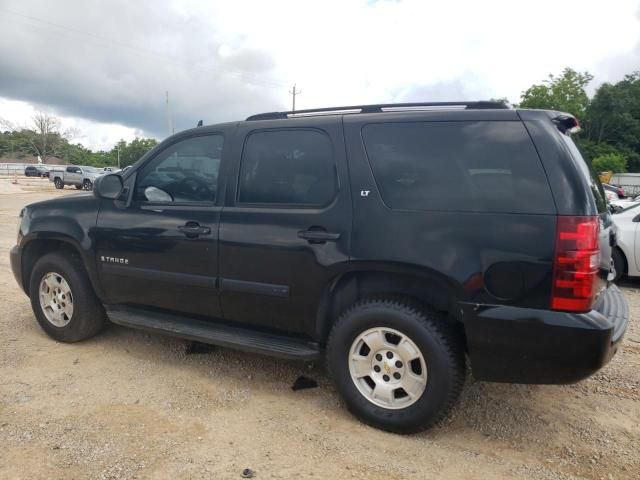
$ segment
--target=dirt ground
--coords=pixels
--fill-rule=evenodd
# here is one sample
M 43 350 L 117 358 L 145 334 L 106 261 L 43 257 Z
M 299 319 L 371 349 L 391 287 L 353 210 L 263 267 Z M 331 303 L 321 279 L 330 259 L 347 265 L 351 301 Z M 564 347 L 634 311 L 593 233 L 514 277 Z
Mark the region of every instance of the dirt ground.
M 187 354 L 187 342 L 113 326 L 96 338 L 71 346 L 50 340 L 36 324 L 28 300 L 16 284 L 9 268 L 8 251 L 15 241 L 17 215 L 22 205 L 61 194 L 45 181 L 20 179 L 21 190 L 0 194 L 0 478 L 126 479 L 130 478 L 213 479 L 239 479 L 244 468 L 254 469 L 255 478 L 486 479 L 640 479 L 640 329 L 635 321 L 640 314 L 640 281 L 626 281 L 623 286 L 632 310 L 632 322 L 619 353 L 606 368 L 592 378 L 572 386 L 534 386 L 481 383 L 469 377 L 459 404 L 445 424 L 425 433 L 404 437 L 379 431 L 363 425 L 350 416 L 328 380 L 321 365 L 311 366 L 221 349 L 202 354 Z M 290 387 L 301 373 L 318 381 L 319 387 L 295 392 Z M 74 194 L 68 187 L 62 194 Z

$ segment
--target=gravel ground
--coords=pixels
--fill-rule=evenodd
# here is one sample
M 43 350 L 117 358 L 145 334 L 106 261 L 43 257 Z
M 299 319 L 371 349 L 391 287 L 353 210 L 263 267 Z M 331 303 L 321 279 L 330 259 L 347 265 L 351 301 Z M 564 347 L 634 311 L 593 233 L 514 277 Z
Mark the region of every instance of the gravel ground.
M 76 345 L 59 344 L 47 337 L 35 323 L 28 299 L 15 284 L 8 262 L 8 251 L 15 240 L 16 216 L 22 205 L 61 194 L 44 181 L 32 180 L 25 193 L 0 195 L 0 446 L 0 478 L 126 479 L 131 478 L 212 479 L 239 479 L 244 468 L 254 469 L 256 478 L 485 479 L 640 479 L 640 328 L 632 321 L 620 351 L 608 366 L 591 378 L 572 386 L 535 386 L 480 383 L 469 377 L 461 399 L 450 418 L 437 428 L 421 434 L 401 437 L 364 426 L 349 415 L 321 368 L 221 349 L 202 354 L 188 354 L 185 341 L 114 327 L 95 338 Z M 626 281 L 623 285 L 634 319 L 640 311 L 640 281 Z M 293 392 L 290 386 L 301 373 L 318 380 L 319 388 Z

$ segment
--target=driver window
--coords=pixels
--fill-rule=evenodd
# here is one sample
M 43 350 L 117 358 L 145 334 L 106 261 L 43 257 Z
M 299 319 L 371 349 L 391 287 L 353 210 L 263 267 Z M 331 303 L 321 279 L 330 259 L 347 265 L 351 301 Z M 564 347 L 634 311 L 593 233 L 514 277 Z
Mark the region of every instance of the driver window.
M 208 203 L 215 202 L 220 164 L 224 137 L 219 134 L 197 136 L 180 141 L 168 147 L 161 152 L 142 169 L 137 178 L 134 199 L 143 202 L 164 203 L 171 202 L 182 203 L 187 202 Z

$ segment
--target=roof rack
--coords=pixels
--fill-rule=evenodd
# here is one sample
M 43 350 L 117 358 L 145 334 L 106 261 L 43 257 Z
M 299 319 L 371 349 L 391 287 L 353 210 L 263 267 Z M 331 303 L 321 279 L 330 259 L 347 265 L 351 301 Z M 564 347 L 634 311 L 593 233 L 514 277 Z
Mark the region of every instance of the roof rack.
M 462 101 L 458 102 L 426 102 L 404 103 L 378 104 L 334 107 L 278 112 L 270 112 L 252 115 L 245 120 L 249 121 L 277 119 L 285 119 L 294 117 L 362 113 L 379 113 L 384 112 L 439 109 L 510 109 L 509 105 L 501 101 Z

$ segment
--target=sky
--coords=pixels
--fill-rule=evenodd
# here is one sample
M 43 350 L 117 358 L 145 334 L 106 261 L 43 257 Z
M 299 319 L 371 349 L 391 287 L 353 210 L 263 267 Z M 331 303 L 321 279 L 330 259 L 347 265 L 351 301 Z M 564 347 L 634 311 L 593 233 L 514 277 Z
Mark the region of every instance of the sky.
M 594 74 L 591 93 L 599 83 L 619 81 L 624 75 L 640 69 L 640 0 L 576 1 L 349 0 L 191 1 L 127 0 L 0 0 L 0 118 L 15 125 L 26 125 L 35 111 L 43 111 L 59 117 L 63 126 L 79 132 L 74 140 L 94 149 L 109 149 L 121 138 L 128 141 L 140 135 L 164 139 L 171 130 L 178 131 L 195 126 L 200 118 L 207 124 L 241 119 L 258 112 L 291 109 L 290 91 L 294 83 L 301 92 L 296 99 L 297 109 L 344 105 L 416 101 L 476 100 L 505 97 L 517 104 L 522 91 L 567 67 Z M 169 112 L 167 116 L 166 91 L 169 95 Z

